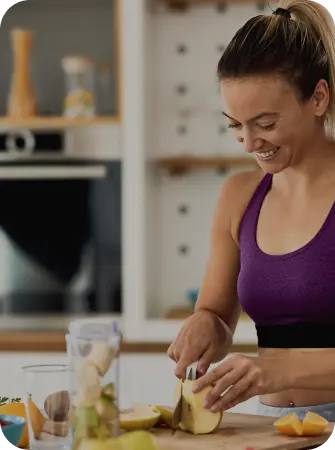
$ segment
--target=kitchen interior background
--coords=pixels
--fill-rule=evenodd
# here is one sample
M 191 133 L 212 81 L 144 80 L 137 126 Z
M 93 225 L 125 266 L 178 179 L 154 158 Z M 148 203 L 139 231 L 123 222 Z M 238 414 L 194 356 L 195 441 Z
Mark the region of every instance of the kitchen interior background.
M 1 262 L 0 295 L 3 317 L 23 317 L 27 320 L 40 316 L 52 318 L 68 318 L 70 314 L 114 314 L 121 319 L 125 315 L 123 288 L 132 281 L 124 277 L 123 244 L 125 227 L 123 213 L 124 187 L 136 183 L 136 179 L 124 179 L 122 98 L 120 89 L 126 90 L 128 77 L 123 77 L 120 61 L 125 58 L 117 15 L 122 1 L 110 0 L 29 0 L 12 6 L 3 18 L 0 31 L 0 48 L 2 59 L 0 78 L 0 111 L 4 119 L 0 121 L 0 186 L 3 205 L 0 215 L 1 237 Z M 174 2 L 178 6 L 172 9 L 166 0 L 154 0 L 147 2 L 141 1 L 145 5 L 147 44 L 146 74 L 149 78 L 149 88 L 145 95 L 147 114 L 145 169 L 146 196 L 143 203 L 147 236 L 142 260 L 146 295 L 144 313 L 147 318 L 164 320 L 183 319 L 193 307 L 208 255 L 211 220 L 219 189 L 228 173 L 253 168 L 254 162 L 233 139 L 221 116 L 221 102 L 215 70 L 220 55 L 234 33 L 246 20 L 271 6 L 254 3 L 189 2 L 188 9 L 179 8 L 183 2 Z M 36 120 L 5 119 L 14 69 L 15 48 L 11 32 L 16 27 L 32 30 L 33 38 L 28 57 L 31 80 L 38 107 Z M 80 122 L 81 116 L 65 117 L 64 97 L 79 84 L 93 94 L 95 106 L 94 119 Z M 62 66 L 62 57 L 82 55 L 90 59 L 81 76 L 67 75 Z M 46 175 L 57 163 L 71 170 L 68 175 Z M 13 134 L 20 156 L 6 151 L 7 138 Z M 21 148 L 28 143 L 24 133 L 35 138 L 35 147 L 26 154 Z M 137 298 L 127 299 L 127 314 L 136 305 Z M 27 165 L 30 169 L 30 180 L 24 175 Z M 133 147 L 134 160 L 138 161 L 137 148 Z M 51 325 L 46 319 L 39 327 Z M 127 226 L 136 230 L 135 221 Z
M 188 9 L 171 9 L 165 0 L 28 0 L 12 6 L 3 18 L 0 30 L 0 47 L 2 58 L 0 77 L 0 229 L 0 330 L 65 330 L 71 317 L 108 313 L 117 318 L 128 341 L 168 343 L 174 338 L 183 320 L 192 310 L 208 255 L 211 221 L 219 189 L 226 176 L 234 171 L 249 170 L 255 163 L 232 138 L 224 123 L 215 71 L 217 62 L 226 44 L 238 28 L 253 15 L 262 13 L 263 6 L 254 1 L 239 4 L 232 0 L 220 5 L 216 1 L 188 0 Z M 129 407 L 134 402 L 170 404 L 175 387 L 174 364 L 164 353 L 149 354 L 126 353 L 120 357 L 121 407 Z M 66 356 L 63 352 L 2 352 L 3 384 L 7 396 L 21 396 L 22 384 L 18 369 L 25 363 L 64 363 Z M 36 114 L 31 117 L 8 116 L 8 106 L 14 74 L 21 73 L 16 82 L 25 84 L 27 65 L 37 104 Z M 74 102 L 74 106 L 86 105 L 88 118 L 77 111 L 64 111 L 64 100 L 78 85 L 94 96 L 95 111 L 90 118 L 90 103 Z M 255 329 L 247 317 L 242 317 L 236 333 L 235 343 L 254 348 L 256 341 Z M 31 30 L 33 37 L 31 47 L 18 39 L 15 48 L 12 30 L 17 27 Z M 76 75 L 65 74 L 61 58 L 80 55 L 90 59 L 69 60 Z M 254 412 L 257 398 L 233 408 L 238 411 Z M 161 380 L 156 386 L 151 380 Z

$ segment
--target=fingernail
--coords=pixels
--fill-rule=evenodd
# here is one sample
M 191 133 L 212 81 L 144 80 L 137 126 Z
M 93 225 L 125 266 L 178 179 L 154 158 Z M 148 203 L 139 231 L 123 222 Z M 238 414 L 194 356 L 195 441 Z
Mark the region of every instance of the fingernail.
M 214 413 L 218 412 L 218 407 L 216 406 L 212 406 L 211 411 Z
M 206 408 L 208 408 L 209 404 L 209 403 L 206 399 L 203 403 L 203 407 Z

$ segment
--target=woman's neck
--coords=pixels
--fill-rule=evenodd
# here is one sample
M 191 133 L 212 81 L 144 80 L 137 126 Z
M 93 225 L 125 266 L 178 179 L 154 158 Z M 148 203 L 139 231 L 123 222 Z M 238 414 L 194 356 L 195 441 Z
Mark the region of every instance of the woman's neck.
M 294 192 L 299 193 L 306 192 L 310 190 L 321 181 L 327 183 L 328 173 L 333 178 L 335 163 L 335 141 L 330 139 L 324 134 L 319 134 L 309 145 L 306 149 L 301 160 L 296 164 L 291 166 L 274 176 L 274 180 L 276 184 L 280 185 L 282 189 L 287 189 L 290 193 Z

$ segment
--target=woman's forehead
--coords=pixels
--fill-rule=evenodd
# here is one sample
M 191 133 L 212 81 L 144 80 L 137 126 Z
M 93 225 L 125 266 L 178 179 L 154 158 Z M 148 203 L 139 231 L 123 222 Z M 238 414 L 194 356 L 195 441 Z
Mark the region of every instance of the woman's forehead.
M 230 80 L 222 80 L 221 87 L 223 106 L 224 111 L 229 115 L 234 118 L 234 114 L 252 117 L 265 113 L 275 113 L 279 112 L 289 104 L 292 106 L 292 102 L 296 102 L 295 93 L 293 89 L 280 79 L 276 78 L 255 77 L 253 78 L 245 78 Z

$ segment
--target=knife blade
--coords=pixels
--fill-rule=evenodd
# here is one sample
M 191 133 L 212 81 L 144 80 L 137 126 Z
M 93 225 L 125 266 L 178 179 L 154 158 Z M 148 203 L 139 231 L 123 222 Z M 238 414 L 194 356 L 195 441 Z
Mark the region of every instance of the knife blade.
M 180 389 L 178 393 L 178 397 L 175 408 L 174 409 L 172 415 L 172 426 L 175 430 L 178 429 L 179 423 L 181 422 L 182 412 L 183 397 L 182 393 L 183 387 L 183 380 L 181 380 L 180 385 Z
M 190 364 L 187 369 L 186 375 L 186 379 L 189 380 L 196 380 L 198 379 L 200 374 L 199 373 L 197 369 L 198 363 L 199 362 L 195 362 L 191 364 Z
M 172 427 L 176 430 L 178 427 L 181 421 L 182 413 L 182 409 L 183 399 L 182 395 L 181 395 L 174 410 L 172 414 Z

